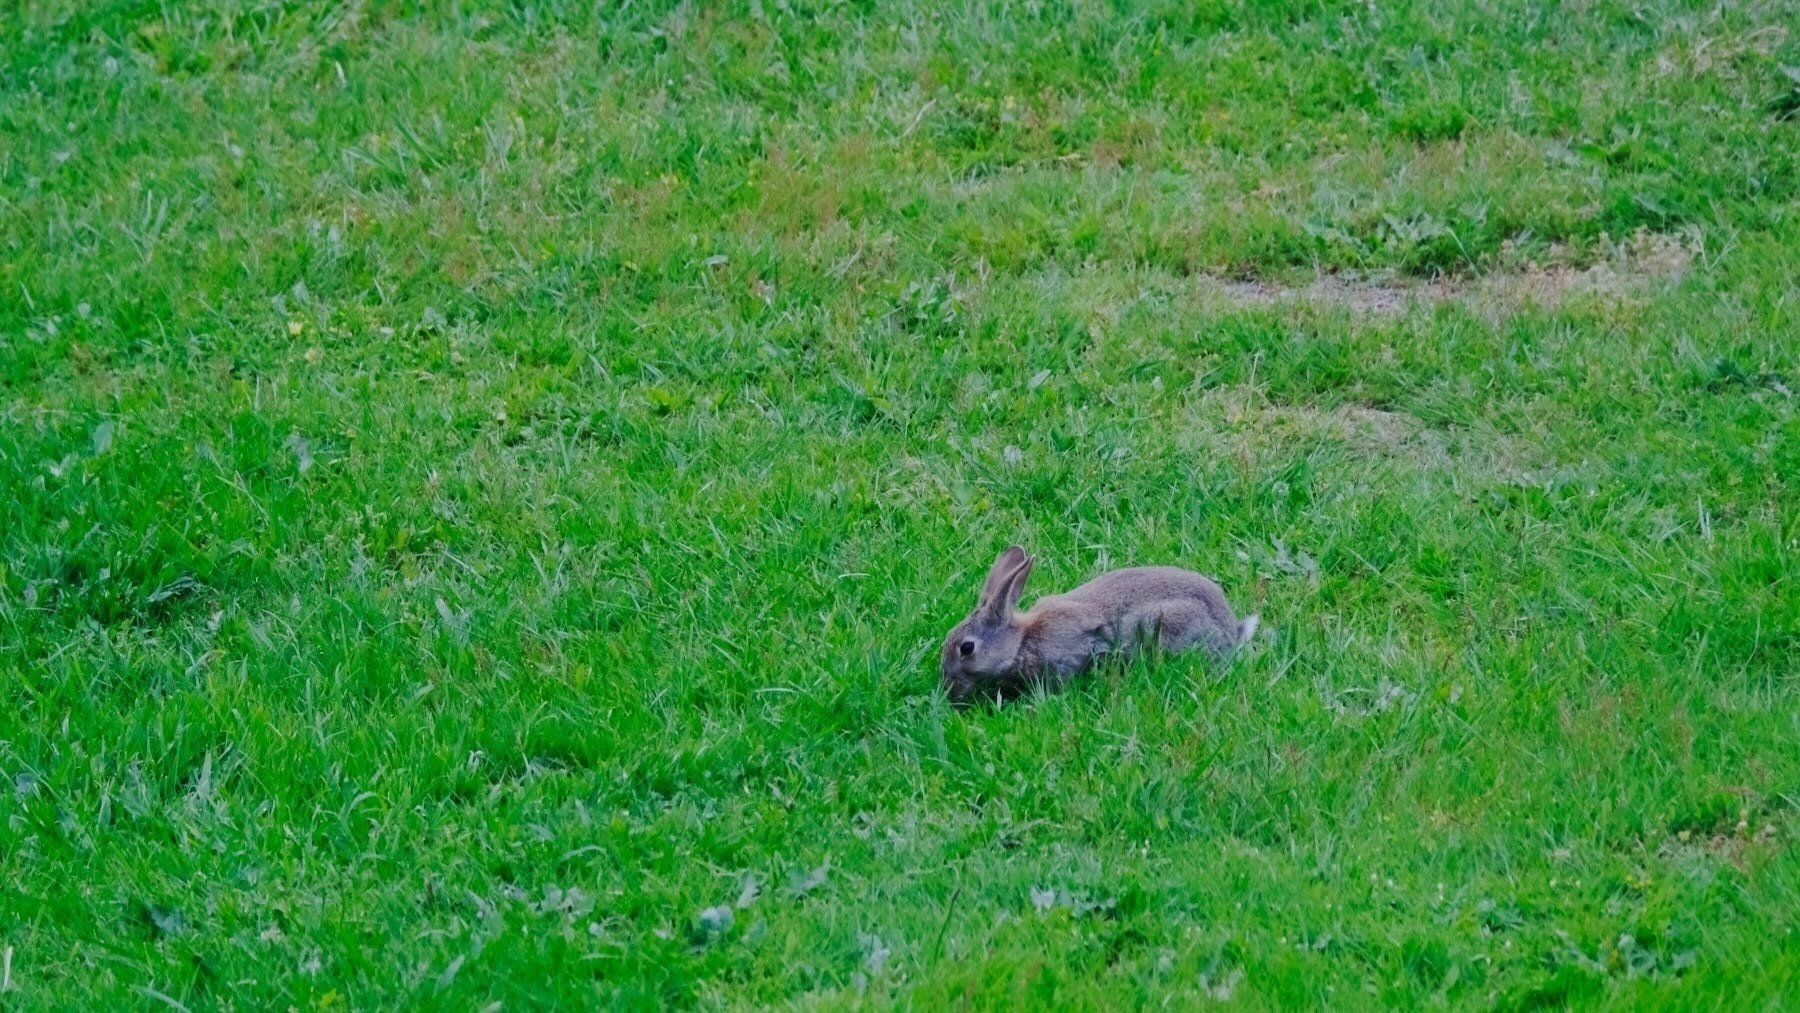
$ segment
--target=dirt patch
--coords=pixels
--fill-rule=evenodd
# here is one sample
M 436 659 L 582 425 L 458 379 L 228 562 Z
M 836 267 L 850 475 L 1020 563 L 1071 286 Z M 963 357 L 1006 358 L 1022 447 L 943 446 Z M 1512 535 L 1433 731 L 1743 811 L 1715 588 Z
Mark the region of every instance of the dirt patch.
M 1283 409 L 1302 418 L 1302 424 L 1339 441 L 1345 448 L 1367 459 L 1385 458 L 1398 460 L 1418 470 L 1462 474 L 1484 483 L 1531 484 L 1539 481 L 1551 463 L 1529 436 L 1501 431 L 1482 420 L 1469 425 L 1436 426 L 1412 414 L 1352 404 L 1325 411 L 1292 407 Z
M 1345 405 L 1334 409 L 1322 410 L 1285 406 L 1271 408 L 1267 413 L 1286 423 L 1330 438 L 1362 454 L 1402 458 L 1422 467 L 1444 467 L 1452 463 L 1452 457 L 1444 434 L 1413 415 L 1360 405 Z
M 1425 463 L 1448 463 L 1450 458 L 1444 434 L 1413 415 L 1358 405 L 1347 405 L 1319 417 L 1333 422 L 1347 443 L 1354 447 L 1371 451 L 1402 454 Z
M 1687 273 L 1700 246 L 1698 237 L 1640 231 L 1621 243 L 1607 243 L 1606 256 L 1584 266 L 1572 265 L 1566 248 L 1553 247 L 1542 263 L 1525 259 L 1505 250 L 1498 260 L 1505 266 L 1470 277 L 1411 279 L 1390 272 L 1363 275 L 1345 272 L 1319 275 L 1307 283 L 1287 284 L 1259 280 L 1237 281 L 1210 279 L 1201 286 L 1225 304 L 1239 307 L 1309 305 L 1348 309 L 1358 313 L 1393 314 L 1442 304 L 1461 303 L 1486 311 L 1505 311 L 1524 306 L 1551 308 L 1586 297 L 1615 303 L 1638 298 L 1657 287 L 1677 282 Z
M 1734 833 L 1701 834 L 1683 831 L 1664 840 L 1657 852 L 1664 857 L 1695 856 L 1702 855 L 1743 868 L 1748 857 L 1754 853 L 1772 851 L 1778 844 L 1778 834 L 1774 824 L 1764 824 L 1752 834 L 1746 822 L 1741 820 Z
M 1285 443 L 1298 436 L 1320 437 L 1368 456 L 1400 458 L 1421 467 L 1438 468 L 1450 465 L 1455 458 L 1445 434 L 1413 415 L 1360 405 L 1348 405 L 1327 409 L 1281 404 L 1243 405 L 1234 403 L 1222 412 L 1227 421 Z
M 1278 447 L 1286 449 L 1318 443 L 1340 447 L 1351 458 L 1370 462 L 1389 461 L 1409 471 L 1478 476 L 1483 480 L 1518 481 L 1532 474 L 1541 463 L 1528 440 L 1481 425 L 1440 427 L 1409 413 L 1356 404 L 1325 408 L 1270 402 L 1244 387 L 1217 388 L 1205 395 L 1198 413 L 1225 423 L 1222 432 L 1213 434 L 1240 452 Z

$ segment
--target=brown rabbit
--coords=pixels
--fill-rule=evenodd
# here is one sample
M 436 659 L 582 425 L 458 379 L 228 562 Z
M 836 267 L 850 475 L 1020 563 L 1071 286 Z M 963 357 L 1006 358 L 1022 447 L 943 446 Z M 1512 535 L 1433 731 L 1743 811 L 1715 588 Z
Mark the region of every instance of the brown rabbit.
M 1218 584 L 1204 575 L 1173 567 L 1130 568 L 1110 571 L 1064 594 L 1041 596 L 1027 612 L 1016 610 L 1033 561 L 1019 546 L 1010 546 L 999 555 L 986 577 L 975 610 L 946 637 L 941 656 L 942 680 L 950 700 L 958 705 L 982 698 L 1017 696 L 1035 682 L 1056 690 L 1087 669 L 1098 655 L 1110 651 L 1129 652 L 1151 635 L 1164 650 L 1181 651 L 1198 645 L 1218 658 L 1230 653 L 1254 635 L 1259 619 L 1253 615 L 1239 622 Z

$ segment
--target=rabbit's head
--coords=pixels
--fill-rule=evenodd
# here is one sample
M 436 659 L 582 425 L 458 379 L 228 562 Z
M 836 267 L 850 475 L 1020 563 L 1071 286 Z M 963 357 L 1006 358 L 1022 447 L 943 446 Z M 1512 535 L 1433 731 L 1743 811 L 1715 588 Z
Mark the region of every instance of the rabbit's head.
M 953 703 L 966 703 L 978 697 L 996 694 L 1004 695 L 1022 685 L 1030 673 L 1021 670 L 1020 656 L 1024 632 L 1017 618 L 1017 607 L 1033 561 L 1019 546 L 1010 546 L 998 556 L 985 579 L 974 611 L 947 635 L 941 654 L 941 675 L 946 692 Z

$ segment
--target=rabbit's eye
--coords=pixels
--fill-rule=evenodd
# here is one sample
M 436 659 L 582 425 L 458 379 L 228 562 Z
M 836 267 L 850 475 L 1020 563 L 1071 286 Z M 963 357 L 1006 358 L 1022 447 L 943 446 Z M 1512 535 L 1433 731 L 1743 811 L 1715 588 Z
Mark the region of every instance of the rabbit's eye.
M 966 639 L 959 644 L 959 654 L 964 657 L 968 657 L 974 653 L 976 645 L 974 639 Z

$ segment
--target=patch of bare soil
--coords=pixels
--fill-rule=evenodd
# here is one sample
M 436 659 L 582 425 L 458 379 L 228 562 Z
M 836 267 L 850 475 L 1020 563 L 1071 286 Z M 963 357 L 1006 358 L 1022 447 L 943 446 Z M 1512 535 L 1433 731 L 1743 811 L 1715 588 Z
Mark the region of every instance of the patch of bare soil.
M 1357 451 L 1370 454 L 1403 458 L 1421 467 L 1446 467 L 1453 461 L 1444 434 L 1413 415 L 1359 405 L 1346 405 L 1327 411 L 1289 407 L 1278 409 L 1279 413 L 1293 416 L 1292 421 L 1330 437 Z
M 1340 446 L 1361 460 L 1388 460 L 1410 470 L 1511 480 L 1532 474 L 1539 464 L 1530 444 L 1516 435 L 1500 432 L 1488 426 L 1441 428 L 1409 413 L 1356 404 L 1325 408 L 1268 402 L 1242 388 L 1220 388 L 1206 395 L 1201 414 L 1224 421 L 1231 447 L 1242 450 L 1272 446 L 1292 447 L 1295 440 L 1320 440 Z
M 1443 454 L 1443 448 L 1439 434 L 1414 415 L 1359 405 L 1346 405 L 1326 417 L 1334 420 L 1350 442 L 1366 444 L 1372 448 L 1395 448 L 1413 446 L 1423 443 L 1430 444 L 1434 453 Z
M 1239 421 L 1247 414 L 1254 419 L 1254 428 L 1272 438 L 1285 440 L 1288 436 L 1302 434 L 1325 438 L 1366 454 L 1404 459 L 1422 467 L 1440 467 L 1450 464 L 1452 458 L 1443 433 L 1432 428 L 1416 416 L 1359 405 L 1347 405 L 1331 409 L 1269 404 L 1250 409 L 1226 412 L 1228 421 Z
M 1705 855 L 1716 861 L 1723 861 L 1742 868 L 1749 854 L 1760 851 L 1772 850 L 1779 843 L 1776 828 L 1771 824 L 1765 824 L 1752 833 L 1745 822 L 1740 822 L 1734 833 L 1699 834 L 1683 831 L 1666 839 L 1657 851 L 1665 857 Z
M 1504 312 L 1522 306 L 1553 308 L 1582 297 L 1617 302 L 1634 299 L 1657 287 L 1679 281 L 1689 270 L 1699 242 L 1694 237 L 1641 231 L 1621 243 L 1610 245 L 1607 257 L 1581 267 L 1569 264 L 1565 250 L 1553 248 L 1544 263 L 1521 260 L 1503 251 L 1499 261 L 1506 266 L 1473 276 L 1411 279 L 1390 272 L 1364 275 L 1345 273 L 1322 274 L 1303 284 L 1282 284 L 1260 280 L 1242 281 L 1210 280 L 1203 286 L 1228 305 L 1246 307 L 1300 304 L 1349 309 L 1358 313 L 1390 314 L 1448 303 L 1462 303 L 1482 310 Z

